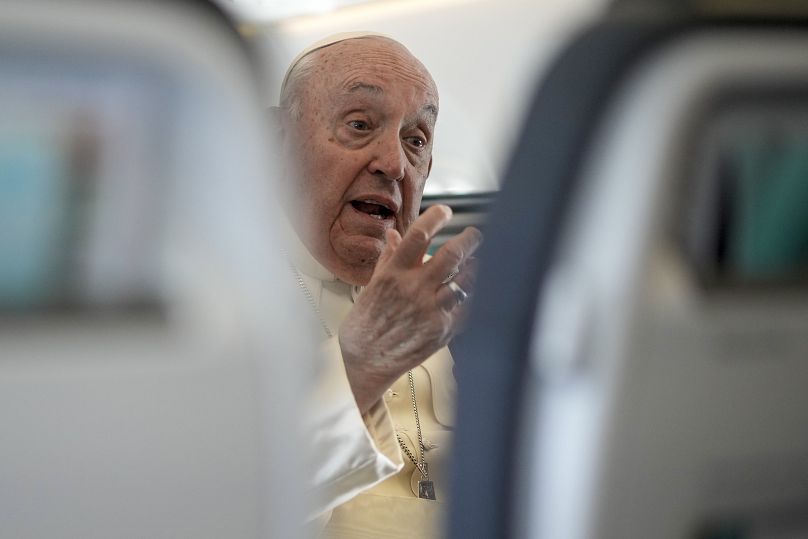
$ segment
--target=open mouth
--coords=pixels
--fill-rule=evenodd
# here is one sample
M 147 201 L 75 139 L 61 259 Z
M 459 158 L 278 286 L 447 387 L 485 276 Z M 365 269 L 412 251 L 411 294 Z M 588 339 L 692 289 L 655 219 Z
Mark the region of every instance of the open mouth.
M 380 220 L 384 220 L 393 217 L 394 211 L 385 205 L 376 201 L 368 200 L 355 200 L 351 202 L 352 207 L 358 211 Z

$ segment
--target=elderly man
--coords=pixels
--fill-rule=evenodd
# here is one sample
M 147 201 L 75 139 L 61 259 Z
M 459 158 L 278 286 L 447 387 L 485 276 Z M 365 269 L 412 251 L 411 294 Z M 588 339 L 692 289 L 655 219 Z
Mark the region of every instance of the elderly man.
M 290 66 L 282 88 L 278 118 L 286 160 L 294 165 L 289 174 L 290 199 L 288 217 L 296 234 L 288 256 L 299 285 L 319 319 L 323 332 L 323 365 L 307 428 L 314 429 L 315 460 L 312 478 L 321 502 L 316 511 L 327 523 L 324 534 L 330 537 L 438 537 L 440 508 L 445 500 L 446 455 L 452 416 L 453 386 L 451 357 L 446 347 L 463 315 L 462 303 L 472 284 L 473 271 L 467 261 L 482 239 L 472 227 L 453 237 L 424 263 L 430 240 L 452 217 L 449 207 L 433 206 L 419 217 L 421 197 L 432 163 L 432 146 L 438 110 L 438 91 L 428 71 L 404 46 L 389 38 L 373 34 L 335 35 L 305 50 Z

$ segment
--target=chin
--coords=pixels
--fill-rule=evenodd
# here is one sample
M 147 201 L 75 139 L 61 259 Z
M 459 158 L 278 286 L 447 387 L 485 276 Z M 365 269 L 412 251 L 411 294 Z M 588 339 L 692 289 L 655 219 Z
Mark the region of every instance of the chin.
M 349 261 L 341 260 L 333 267 L 327 267 L 339 280 L 350 284 L 363 286 L 368 283 L 372 275 L 378 258 L 360 260 L 349 263 Z
M 349 251 L 338 254 L 339 261 L 338 268 L 330 269 L 340 280 L 356 285 L 366 285 L 372 275 L 379 257 L 384 246 L 384 241 L 372 240 L 353 245 Z

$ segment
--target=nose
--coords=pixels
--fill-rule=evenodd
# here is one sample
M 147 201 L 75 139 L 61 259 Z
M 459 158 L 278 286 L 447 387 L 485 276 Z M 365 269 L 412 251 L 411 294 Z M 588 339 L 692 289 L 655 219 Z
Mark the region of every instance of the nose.
M 374 175 L 395 181 L 400 181 L 404 179 L 407 160 L 399 136 L 395 133 L 383 137 L 379 137 L 375 142 L 373 148 L 374 152 L 369 167 L 370 172 Z

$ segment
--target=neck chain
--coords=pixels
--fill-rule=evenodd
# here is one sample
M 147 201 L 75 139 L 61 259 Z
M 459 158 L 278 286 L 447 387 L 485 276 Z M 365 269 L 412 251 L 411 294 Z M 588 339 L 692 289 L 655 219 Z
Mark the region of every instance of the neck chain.
M 428 465 L 425 459 L 425 454 L 426 450 L 423 441 L 415 393 L 414 379 L 411 369 L 408 373 L 408 377 L 411 399 L 416 425 L 418 444 L 420 448 L 420 454 L 417 460 L 398 433 L 396 433 L 396 437 L 401 448 L 421 474 L 422 478 L 418 483 L 419 498 L 434 500 L 436 499 L 433 482 L 429 479 L 428 470 Z
M 414 377 L 410 369 L 408 376 L 411 400 L 416 426 L 418 442 L 420 453 L 417 458 L 409 448 L 399 434 L 396 431 L 396 437 L 400 447 L 421 474 L 422 478 L 418 483 L 419 498 L 436 500 L 433 481 L 429 480 L 428 465 L 425 459 L 425 448 L 423 440 L 415 393 Z M 297 283 L 307 301 L 314 311 L 327 337 L 332 338 L 334 334 L 327 324 L 310 290 L 303 279 L 302 274 L 286 255 L 287 261 L 296 278 Z
M 299 270 L 289 261 L 288 263 L 296 278 L 297 283 L 304 295 L 307 301 L 313 309 L 324 331 L 325 335 L 329 338 L 335 336 L 326 323 L 312 294 L 305 282 Z M 286 260 L 289 260 L 288 255 Z

